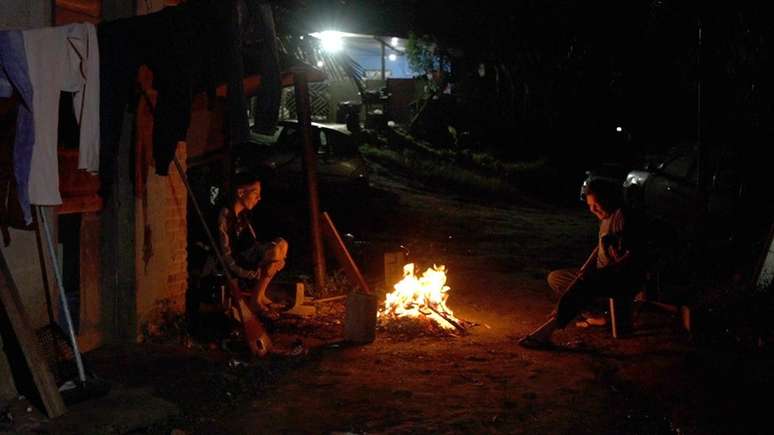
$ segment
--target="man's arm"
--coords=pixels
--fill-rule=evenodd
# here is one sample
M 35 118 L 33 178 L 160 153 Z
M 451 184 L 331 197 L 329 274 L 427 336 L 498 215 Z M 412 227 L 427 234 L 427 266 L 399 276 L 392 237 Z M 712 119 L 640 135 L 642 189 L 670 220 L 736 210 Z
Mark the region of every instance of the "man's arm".
M 611 224 L 611 232 L 603 238 L 602 242 L 609 257 L 613 261 L 607 266 L 613 270 L 619 270 L 631 268 L 637 264 L 640 260 L 640 256 L 641 244 L 637 237 L 640 236 L 637 232 L 639 228 L 631 223 L 624 213 L 618 213 Z
M 229 236 L 228 217 L 229 210 L 224 208 L 219 215 L 218 220 L 218 230 L 219 242 L 221 247 L 221 251 L 225 262 L 230 271 L 237 277 L 245 279 L 254 279 L 258 278 L 258 270 L 250 270 L 242 268 L 238 265 L 232 254 L 232 244 Z

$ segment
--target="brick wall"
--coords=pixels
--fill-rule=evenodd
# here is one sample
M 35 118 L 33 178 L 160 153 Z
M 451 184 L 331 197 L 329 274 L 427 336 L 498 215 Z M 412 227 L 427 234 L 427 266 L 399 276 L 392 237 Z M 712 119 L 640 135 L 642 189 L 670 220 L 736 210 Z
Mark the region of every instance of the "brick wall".
M 136 239 L 137 303 L 138 339 L 145 335 L 155 335 L 169 318 L 183 313 L 188 282 L 187 269 L 187 192 L 183 182 L 172 163 L 168 177 L 157 176 L 153 167 L 149 168 L 144 186 L 144 192 L 138 194 L 136 201 L 135 228 Z M 186 160 L 186 143 L 179 142 L 176 155 L 183 165 Z

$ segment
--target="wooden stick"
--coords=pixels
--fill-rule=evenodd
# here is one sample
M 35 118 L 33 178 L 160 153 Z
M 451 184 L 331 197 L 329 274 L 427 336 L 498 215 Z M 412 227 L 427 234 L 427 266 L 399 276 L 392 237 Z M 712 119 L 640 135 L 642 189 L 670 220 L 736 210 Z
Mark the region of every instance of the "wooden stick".
M 323 212 L 321 217 L 323 232 L 330 244 L 332 245 L 333 251 L 348 277 L 353 283 L 359 286 L 363 292 L 371 294 L 371 292 L 365 280 L 351 256 L 327 212 Z
M 330 297 L 326 298 L 318 299 L 312 301 L 313 304 L 319 304 L 331 302 L 338 300 L 347 298 L 347 295 L 339 295 L 337 296 Z
M 440 312 L 431 306 L 430 305 L 426 305 L 428 308 L 441 317 L 450 324 L 456 328 L 461 331 L 465 331 L 465 328 L 460 325 L 446 316 L 446 315 Z

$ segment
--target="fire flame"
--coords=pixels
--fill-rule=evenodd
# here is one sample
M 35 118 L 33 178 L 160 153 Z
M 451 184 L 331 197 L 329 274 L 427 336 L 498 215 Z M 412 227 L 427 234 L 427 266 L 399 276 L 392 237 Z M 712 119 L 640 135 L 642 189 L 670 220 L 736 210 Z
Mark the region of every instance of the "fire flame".
M 446 284 L 446 269 L 444 265 L 429 267 L 419 279 L 414 273 L 414 263 L 404 265 L 403 271 L 403 279 L 394 285 L 394 291 L 386 295 L 384 306 L 379 313 L 380 319 L 385 320 L 406 317 L 417 318 L 423 316 L 433 321 L 444 329 L 455 329 L 460 322 L 446 305 L 450 288 Z

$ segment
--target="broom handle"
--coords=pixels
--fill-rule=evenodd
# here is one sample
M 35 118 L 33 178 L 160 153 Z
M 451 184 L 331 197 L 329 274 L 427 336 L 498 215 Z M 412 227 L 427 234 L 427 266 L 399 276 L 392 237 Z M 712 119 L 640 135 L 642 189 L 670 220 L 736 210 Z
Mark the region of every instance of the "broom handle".
M 37 206 L 45 232 L 47 245 L 49 250 L 52 265 L 59 289 L 60 300 L 65 316 L 67 326 L 74 352 L 79 378 L 82 383 L 86 382 L 85 372 L 70 312 L 67 300 L 65 294 L 65 290 L 61 273 L 59 268 L 58 261 L 53 245 L 52 238 L 46 215 L 42 206 Z
M 582 276 L 590 266 L 592 262 L 593 261 L 597 259 L 599 249 L 598 245 L 592 252 L 586 261 L 582 266 L 579 271 L 578 276 Z
M 589 268 L 592 262 L 597 258 L 599 247 L 597 246 L 592 252 L 584 263 L 579 270 L 578 274 L 575 277 L 567 287 L 565 294 L 568 290 L 572 289 L 585 274 L 587 269 Z

